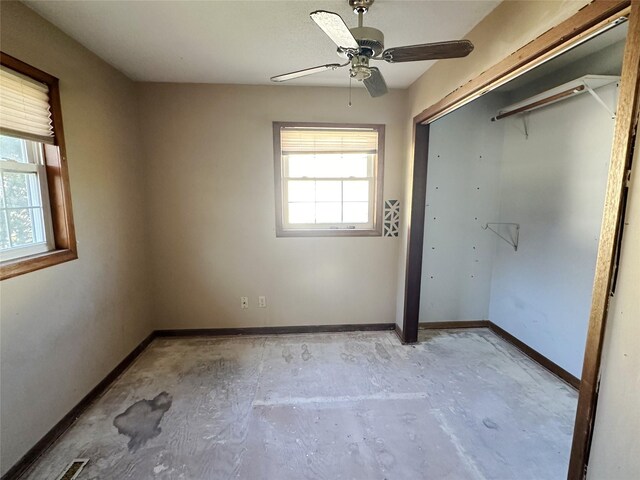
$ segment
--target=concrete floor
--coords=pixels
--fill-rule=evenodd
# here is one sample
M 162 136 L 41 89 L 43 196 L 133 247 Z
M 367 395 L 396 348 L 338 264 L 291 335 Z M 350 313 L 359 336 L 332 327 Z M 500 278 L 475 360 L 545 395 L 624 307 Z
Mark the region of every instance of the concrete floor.
M 486 329 L 421 331 L 421 344 L 403 347 L 392 332 L 208 338 L 156 339 L 144 353 L 40 460 L 24 478 L 33 479 L 55 479 L 72 459 L 85 456 L 91 460 L 77 479 L 270 479 L 389 479 L 410 480 L 519 479 L 565 479 L 578 393 Z

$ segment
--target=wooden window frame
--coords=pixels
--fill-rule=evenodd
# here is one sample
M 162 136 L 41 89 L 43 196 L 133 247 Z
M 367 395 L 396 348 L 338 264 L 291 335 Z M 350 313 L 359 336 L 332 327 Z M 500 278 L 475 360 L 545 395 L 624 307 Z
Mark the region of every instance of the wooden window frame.
M 385 136 L 385 125 L 379 124 L 351 124 L 304 122 L 273 122 L 274 166 L 275 199 L 276 217 L 276 237 L 377 237 L 382 236 L 383 190 L 384 164 Z M 364 128 L 376 130 L 378 134 L 378 144 L 377 159 L 374 165 L 374 196 L 372 200 L 373 222 L 372 228 L 364 229 L 285 229 L 283 215 L 284 210 L 283 197 L 282 170 L 281 139 L 280 134 L 282 128 L 290 128 L 292 127 L 313 127 L 353 129 Z
M 403 343 L 417 342 L 421 277 L 429 129 L 430 123 L 577 45 L 618 21 L 623 16 L 628 17 L 629 27 L 625 45 L 613 143 L 607 183 L 607 188 L 595 270 L 591 308 L 567 480 L 582 480 L 586 478 L 601 374 L 601 361 L 609 301 L 616 263 L 616 252 L 621 240 L 625 185 L 631 163 L 640 109 L 640 0 L 594 0 L 571 17 L 543 34 L 418 114 L 413 120 L 413 144 L 411 161 L 413 168 L 411 203 L 412 208 L 408 228 L 405 285 L 402 326 L 396 330 Z
M 54 249 L 43 253 L 18 258 L 0 262 L 0 281 L 30 272 L 73 260 L 78 258 L 76 238 L 73 217 L 67 160 L 63 128 L 61 106 L 59 90 L 59 80 L 55 77 L 13 57 L 0 51 L 0 64 L 6 67 L 47 85 L 49 89 L 49 97 L 54 135 L 54 145 L 44 144 L 44 159 L 53 231 L 53 241 Z

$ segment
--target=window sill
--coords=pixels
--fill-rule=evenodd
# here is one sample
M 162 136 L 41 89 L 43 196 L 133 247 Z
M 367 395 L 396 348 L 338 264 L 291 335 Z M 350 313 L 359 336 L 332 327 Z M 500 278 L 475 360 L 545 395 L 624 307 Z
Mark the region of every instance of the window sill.
M 77 252 L 70 249 L 61 249 L 11 260 L 4 261 L 0 263 L 0 281 L 30 272 L 73 260 L 78 258 Z
M 330 230 L 290 230 L 276 229 L 276 237 L 378 237 L 382 236 L 382 231 L 377 229 L 371 230 L 340 229 Z

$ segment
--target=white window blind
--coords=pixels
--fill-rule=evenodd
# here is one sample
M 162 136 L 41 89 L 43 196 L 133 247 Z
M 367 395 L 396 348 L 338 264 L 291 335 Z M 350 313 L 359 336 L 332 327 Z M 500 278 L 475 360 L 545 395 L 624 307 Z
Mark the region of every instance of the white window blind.
M 50 144 L 54 144 L 54 136 L 47 85 L 37 82 L 3 66 L 0 70 L 0 134 Z
M 311 153 L 322 154 L 343 154 L 347 153 L 376 154 L 378 146 L 378 131 L 371 129 L 350 129 L 288 128 L 282 128 L 281 133 L 281 145 L 282 155 L 290 155 Z

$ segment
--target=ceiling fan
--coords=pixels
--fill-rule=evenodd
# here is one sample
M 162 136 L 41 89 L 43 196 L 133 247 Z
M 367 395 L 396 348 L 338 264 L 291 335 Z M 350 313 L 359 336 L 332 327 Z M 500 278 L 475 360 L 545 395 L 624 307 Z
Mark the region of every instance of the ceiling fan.
M 383 60 L 389 63 L 395 63 L 465 57 L 474 49 L 473 44 L 469 40 L 447 41 L 391 48 L 384 50 L 384 35 L 379 29 L 363 26 L 363 17 L 375 0 L 348 0 L 349 5 L 358 16 L 358 26 L 350 29 L 338 14 L 321 10 L 312 12 L 310 16 L 338 47 L 337 54 L 348 61 L 341 63 L 326 64 L 271 77 L 271 81 L 282 82 L 329 70 L 333 70 L 350 65 L 350 78 L 363 82 L 371 97 L 378 97 L 386 94 L 388 90 L 384 79 L 378 68 L 369 65 L 370 60 Z

